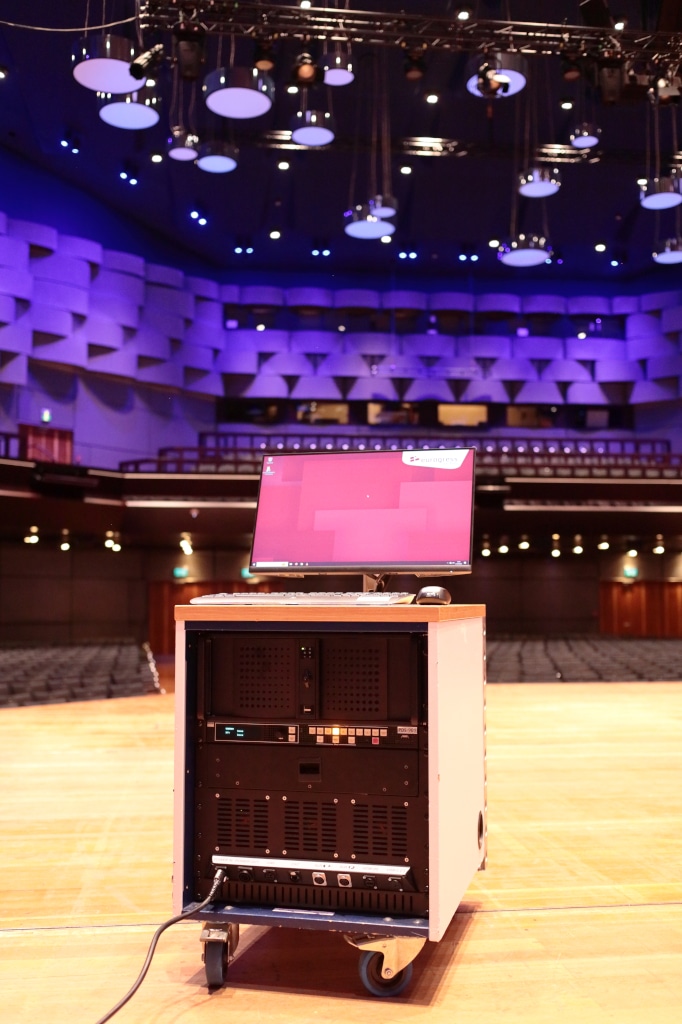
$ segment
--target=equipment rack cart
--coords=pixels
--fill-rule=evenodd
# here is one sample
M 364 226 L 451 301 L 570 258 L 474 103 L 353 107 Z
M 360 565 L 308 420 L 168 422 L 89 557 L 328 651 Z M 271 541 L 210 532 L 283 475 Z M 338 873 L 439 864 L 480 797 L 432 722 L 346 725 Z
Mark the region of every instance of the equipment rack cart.
M 208 986 L 223 985 L 237 943 L 240 923 L 336 931 L 360 950 L 360 977 L 373 995 L 396 995 L 409 984 L 413 961 L 426 941 L 440 941 L 476 871 L 486 866 L 485 692 L 485 608 L 481 605 L 397 605 L 380 607 L 244 606 L 182 605 L 176 607 L 176 697 L 173 903 L 176 914 L 208 896 L 218 867 L 226 876 L 214 901 L 198 913 Z

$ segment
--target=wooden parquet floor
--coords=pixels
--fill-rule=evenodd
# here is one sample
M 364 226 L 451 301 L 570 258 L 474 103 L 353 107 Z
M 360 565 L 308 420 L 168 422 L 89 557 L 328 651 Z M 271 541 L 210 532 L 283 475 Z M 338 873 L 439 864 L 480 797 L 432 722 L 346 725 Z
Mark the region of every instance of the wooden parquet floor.
M 676 683 L 489 685 L 487 718 L 489 846 L 488 870 L 478 874 L 442 942 L 428 945 L 416 960 L 412 986 L 399 999 L 373 1000 L 358 980 L 357 953 L 334 933 L 245 928 L 226 987 L 209 994 L 204 981 L 198 923 L 184 922 L 164 934 L 146 980 L 133 1000 L 114 1018 L 122 1024 L 259 1024 L 399 1022 L 409 1024 L 581 1024 L 678 1024 L 682 1017 L 682 684 Z M 125 993 L 141 968 L 154 927 L 171 915 L 173 695 L 169 694 L 76 704 L 4 709 L 0 714 L 0 1016 L 1 1024 L 92 1024 Z

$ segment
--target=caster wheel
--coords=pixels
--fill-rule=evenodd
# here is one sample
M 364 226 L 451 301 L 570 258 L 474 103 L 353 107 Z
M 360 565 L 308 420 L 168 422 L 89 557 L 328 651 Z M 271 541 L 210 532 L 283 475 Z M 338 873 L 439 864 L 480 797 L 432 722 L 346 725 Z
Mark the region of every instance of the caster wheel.
M 413 973 L 413 966 L 411 962 L 404 969 L 396 973 L 394 977 L 387 979 L 383 978 L 381 972 L 383 961 L 383 954 L 378 952 L 366 951 L 361 954 L 359 962 L 359 972 L 361 980 L 368 991 L 375 996 L 382 997 L 396 996 L 402 993 L 409 984 Z
M 206 980 L 209 988 L 215 988 L 222 987 L 225 983 L 227 973 L 228 953 L 228 943 L 220 941 L 210 941 L 205 943 L 204 959 Z

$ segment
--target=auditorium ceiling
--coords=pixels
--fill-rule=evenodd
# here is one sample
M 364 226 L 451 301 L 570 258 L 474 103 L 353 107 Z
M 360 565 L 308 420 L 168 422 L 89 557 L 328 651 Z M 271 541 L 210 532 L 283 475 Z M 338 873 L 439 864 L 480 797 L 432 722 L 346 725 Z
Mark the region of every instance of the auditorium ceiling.
M 532 279 L 553 290 L 575 280 L 667 282 L 676 269 L 654 264 L 652 254 L 666 238 L 679 238 L 679 211 L 643 209 L 638 179 L 664 177 L 681 163 L 678 134 L 682 13 L 677 0 L 643 3 L 621 0 L 609 10 L 603 0 L 483 0 L 469 5 L 469 20 L 458 20 L 464 4 L 405 0 L 401 2 L 321 3 L 307 11 L 300 4 L 108 0 L 34 1 L 6 0 L 0 13 L 0 157 L 12 189 L 2 197 L 6 212 L 111 243 L 126 237 L 128 250 L 166 252 L 165 261 L 220 277 L 244 271 L 343 276 L 374 273 L 397 277 L 476 280 L 494 277 L 514 287 Z M 159 121 L 154 126 L 132 130 L 105 123 L 97 93 L 74 80 L 72 53 L 86 39 L 89 47 L 106 32 L 128 39 L 144 58 L 140 69 L 157 80 Z M 224 117 L 207 109 L 204 84 L 221 64 L 231 72 L 252 67 L 257 45 L 264 45 L 273 63 L 274 96 L 268 112 L 252 118 Z M 348 236 L 345 214 L 377 193 L 396 197 L 390 242 Z M 238 166 L 225 174 L 202 170 L 194 161 L 168 158 L 169 130 L 179 126 L 222 155 L 231 146 Z M 311 56 L 314 78 L 321 58 L 350 58 L 355 80 L 344 86 L 317 84 L 290 94 L 293 66 L 304 52 Z M 531 269 L 503 265 L 490 241 L 507 242 L 515 232 L 548 238 L 548 260 Z M 483 74 L 485 96 L 473 95 L 466 86 L 497 53 L 525 63 L 527 86 L 514 96 Z M 324 146 L 292 142 L 292 121 L 313 111 L 333 114 L 335 138 Z M 529 166 L 561 175 L 560 191 L 545 199 L 518 195 L 518 174 Z M 601 129 L 596 144 L 579 150 L 571 144 L 571 132 L 583 122 Z M 63 186 L 58 209 L 45 188 L 46 175 Z M 79 224 L 63 196 L 82 202 Z

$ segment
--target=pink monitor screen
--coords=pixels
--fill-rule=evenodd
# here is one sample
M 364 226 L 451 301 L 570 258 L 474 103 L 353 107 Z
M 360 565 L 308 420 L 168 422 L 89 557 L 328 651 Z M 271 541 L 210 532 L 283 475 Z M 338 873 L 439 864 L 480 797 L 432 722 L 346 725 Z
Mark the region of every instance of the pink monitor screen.
M 278 575 L 312 573 L 378 573 L 399 572 L 426 575 L 446 575 L 471 572 L 474 471 L 474 448 L 397 451 L 332 452 L 264 455 L 250 566 L 252 572 Z

